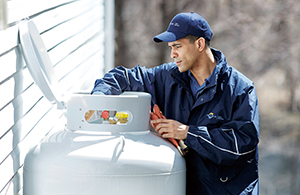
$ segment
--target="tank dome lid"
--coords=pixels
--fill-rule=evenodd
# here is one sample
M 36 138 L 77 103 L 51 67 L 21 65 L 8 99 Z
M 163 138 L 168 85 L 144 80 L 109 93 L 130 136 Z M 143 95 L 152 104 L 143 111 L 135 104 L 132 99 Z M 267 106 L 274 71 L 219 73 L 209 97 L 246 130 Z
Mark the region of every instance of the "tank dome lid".
M 57 103 L 59 108 L 64 108 L 64 103 L 58 100 L 61 96 L 61 94 L 58 90 L 58 82 L 56 78 L 54 69 L 50 59 L 43 41 L 38 30 L 33 21 L 26 21 L 21 23 L 19 27 L 19 33 L 22 51 L 24 58 L 30 73 L 33 79 L 38 86 L 41 90 L 46 98 L 52 103 Z

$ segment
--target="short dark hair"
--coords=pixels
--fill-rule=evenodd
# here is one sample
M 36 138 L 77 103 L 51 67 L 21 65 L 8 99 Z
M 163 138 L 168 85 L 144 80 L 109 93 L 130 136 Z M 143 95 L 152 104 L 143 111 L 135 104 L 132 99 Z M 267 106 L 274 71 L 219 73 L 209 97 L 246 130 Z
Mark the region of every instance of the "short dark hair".
M 191 44 L 193 43 L 200 38 L 200 37 L 192 35 L 188 35 L 184 37 L 184 38 L 188 39 Z M 210 40 L 206 39 L 205 40 L 205 44 L 208 46 L 210 46 Z

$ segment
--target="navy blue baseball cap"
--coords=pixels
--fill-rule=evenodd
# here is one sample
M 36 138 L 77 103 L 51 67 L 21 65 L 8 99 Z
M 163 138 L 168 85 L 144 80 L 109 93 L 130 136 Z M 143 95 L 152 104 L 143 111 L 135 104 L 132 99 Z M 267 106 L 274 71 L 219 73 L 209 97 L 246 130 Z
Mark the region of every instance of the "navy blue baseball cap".
M 188 35 L 192 35 L 205 38 L 206 39 L 211 40 L 213 33 L 208 23 L 203 17 L 196 13 L 192 12 L 188 13 L 180 13 L 175 16 L 170 23 L 168 29 L 164 32 L 158 35 L 153 38 L 153 41 L 158 43 L 161 42 L 172 42 L 180 39 L 183 38 Z

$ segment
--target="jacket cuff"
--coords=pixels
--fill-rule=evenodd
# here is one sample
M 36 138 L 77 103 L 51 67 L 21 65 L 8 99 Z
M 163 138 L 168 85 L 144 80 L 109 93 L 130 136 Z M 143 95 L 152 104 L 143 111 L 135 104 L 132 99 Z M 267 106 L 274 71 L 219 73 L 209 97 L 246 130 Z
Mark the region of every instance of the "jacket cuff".
M 190 126 L 187 135 L 188 133 L 187 138 L 188 140 L 189 136 L 195 137 L 199 138 L 197 137 L 201 137 L 207 140 L 207 141 L 211 141 L 211 138 L 208 132 L 208 130 L 206 126 Z
M 104 93 L 99 91 L 96 91 L 91 94 L 93 95 L 106 95 Z

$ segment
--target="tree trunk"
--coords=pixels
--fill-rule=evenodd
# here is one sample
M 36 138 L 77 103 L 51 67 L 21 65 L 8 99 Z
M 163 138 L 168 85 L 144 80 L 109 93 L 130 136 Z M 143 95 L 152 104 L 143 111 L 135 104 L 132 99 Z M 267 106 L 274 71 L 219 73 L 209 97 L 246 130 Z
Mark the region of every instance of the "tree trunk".
M 115 0 L 115 67 L 118 66 L 126 64 L 126 55 L 127 51 L 126 47 L 125 38 L 124 21 L 122 16 L 125 0 Z

